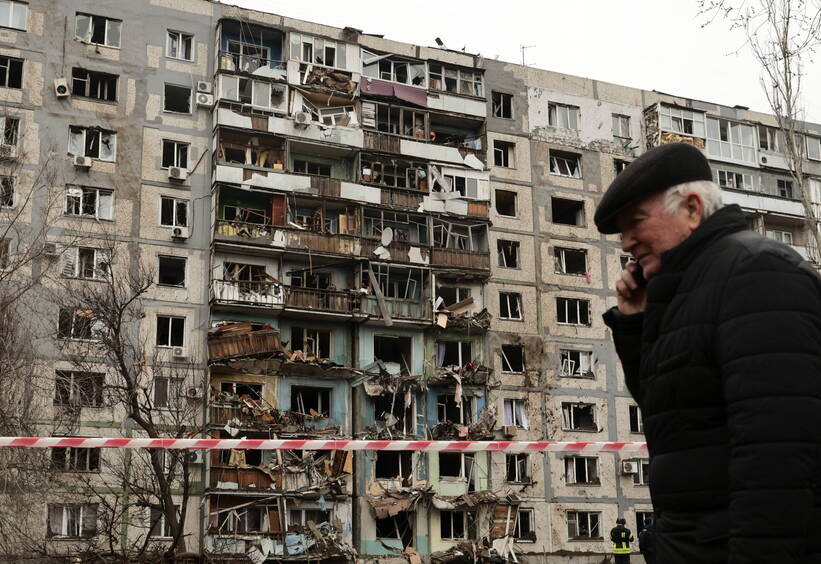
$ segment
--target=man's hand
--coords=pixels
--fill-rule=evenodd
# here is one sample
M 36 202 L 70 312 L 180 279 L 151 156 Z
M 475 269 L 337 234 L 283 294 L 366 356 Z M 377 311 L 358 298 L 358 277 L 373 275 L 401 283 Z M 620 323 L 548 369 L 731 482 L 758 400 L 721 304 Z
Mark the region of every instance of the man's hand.
M 646 305 L 646 284 L 640 271 L 640 266 L 634 262 L 629 262 L 621 273 L 621 277 L 616 281 L 616 287 L 618 302 L 618 308 L 621 313 L 626 315 L 644 312 Z

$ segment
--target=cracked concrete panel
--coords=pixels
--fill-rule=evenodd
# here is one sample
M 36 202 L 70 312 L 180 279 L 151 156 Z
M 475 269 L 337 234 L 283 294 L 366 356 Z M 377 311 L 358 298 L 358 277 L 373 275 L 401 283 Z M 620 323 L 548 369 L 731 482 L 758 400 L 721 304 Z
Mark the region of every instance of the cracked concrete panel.
M 485 289 L 486 307 L 492 316 L 491 329 L 495 331 L 535 334 L 539 332 L 537 317 L 537 309 L 538 301 L 536 288 L 532 286 L 522 286 L 506 283 L 489 282 Z M 500 318 L 500 308 L 501 304 L 500 292 L 509 293 L 515 293 L 520 295 L 520 308 L 521 320 L 507 319 Z M 514 309 L 512 305 L 508 310 L 509 314 Z
M 492 225 L 491 229 L 507 229 L 519 231 L 533 232 L 532 187 L 493 181 L 490 185 L 491 204 L 489 215 Z M 497 204 L 497 191 L 507 192 L 515 194 L 515 210 L 512 216 L 508 208 L 511 200 L 509 194 L 503 194 Z M 506 215 L 500 214 L 498 210 L 501 206 Z
M 498 133 L 488 132 L 487 137 L 488 150 L 487 163 L 491 170 L 491 176 L 496 178 L 527 183 L 531 181 L 531 152 L 530 143 L 528 138 Z M 510 167 L 494 166 L 494 140 L 511 146 L 509 154 Z
M 149 4 L 156 6 L 203 16 L 211 17 L 213 14 L 213 5 L 209 2 L 205 2 L 201 0 L 150 0 Z
M 541 335 L 529 336 L 513 333 L 505 333 L 492 331 L 487 334 L 485 345 L 491 353 L 491 363 L 498 380 L 503 386 L 536 387 L 547 385 L 547 380 L 542 377 L 550 365 L 550 358 L 543 339 Z M 508 372 L 508 368 L 516 368 L 517 356 L 516 351 L 510 351 L 511 348 L 520 350 L 523 363 L 521 371 L 512 370 Z M 503 362 L 503 351 L 508 363 Z M 510 366 L 511 361 L 515 366 Z
M 537 275 L 534 258 L 534 237 L 527 235 L 497 232 L 491 230 L 488 235 L 492 278 L 496 280 L 501 279 L 514 281 L 535 283 Z M 516 266 L 510 266 L 513 261 Z
M 140 246 L 140 259 L 155 275 L 155 282 L 159 271 L 159 255 L 186 258 L 185 275 L 185 286 L 179 287 L 155 284 L 149 290 L 147 297 L 149 299 L 180 304 L 196 304 L 203 303 L 206 299 L 204 286 L 202 282 L 210 277 L 205 267 L 209 260 L 209 251 L 200 251 L 190 250 L 183 245 L 170 243 L 166 245 L 153 245 L 145 244 Z
M 539 252 L 542 259 L 541 282 L 550 285 L 575 288 L 580 291 L 608 289 L 607 282 L 613 278 L 608 277 L 608 281 L 602 280 L 601 265 L 601 248 L 593 244 L 575 239 L 566 240 L 552 238 L 548 241 L 542 241 Z
M 571 338 L 594 339 L 604 339 L 606 335 L 604 322 L 601 317 L 605 310 L 606 302 L 604 297 L 600 297 L 583 291 L 558 289 L 554 287 L 549 287 L 540 294 L 542 327 L 544 333 Z
M 608 388 L 607 373 L 607 368 L 613 357 L 611 343 L 592 343 L 587 341 L 573 340 L 560 340 L 556 339 L 545 344 L 549 361 L 547 365 L 545 382 L 552 388 L 559 388 L 563 390 L 594 391 L 606 392 Z M 566 359 L 572 359 L 576 362 L 590 364 L 587 375 L 581 375 L 581 370 L 563 374 L 562 365 Z M 582 354 L 586 359 L 582 361 L 580 357 Z

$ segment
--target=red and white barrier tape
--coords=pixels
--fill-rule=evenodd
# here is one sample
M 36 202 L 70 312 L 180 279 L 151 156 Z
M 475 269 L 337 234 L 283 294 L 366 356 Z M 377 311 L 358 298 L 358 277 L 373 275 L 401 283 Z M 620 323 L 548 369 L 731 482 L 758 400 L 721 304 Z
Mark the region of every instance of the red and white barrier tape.
M 66 437 L 0 437 L 0 447 L 48 448 L 53 447 L 100 448 L 193 449 L 245 449 L 268 450 L 286 449 L 307 450 L 386 451 L 502 452 L 509 453 L 536 452 L 571 452 L 590 453 L 607 452 L 630 453 L 647 453 L 646 442 L 596 442 L 518 441 L 414 441 L 392 440 L 282 440 L 246 439 L 177 439 L 137 438 L 88 438 Z

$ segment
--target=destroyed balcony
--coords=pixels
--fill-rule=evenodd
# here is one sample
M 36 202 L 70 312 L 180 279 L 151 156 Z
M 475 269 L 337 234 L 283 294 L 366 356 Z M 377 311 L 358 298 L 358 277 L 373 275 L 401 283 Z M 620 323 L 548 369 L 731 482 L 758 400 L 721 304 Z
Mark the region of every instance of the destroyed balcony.
M 401 188 L 396 188 L 382 187 L 381 192 L 381 203 L 385 206 L 413 211 L 417 211 L 423 203 L 425 195 L 423 192 L 411 192 Z
M 285 291 L 285 307 L 289 309 L 316 312 L 338 313 L 350 315 L 357 313 L 359 309 L 359 296 L 351 291 L 290 286 L 286 286 Z
M 452 249 L 438 248 L 434 247 L 431 251 L 430 266 L 438 268 L 448 268 L 473 271 L 479 275 L 486 276 L 490 276 L 490 255 L 488 251 L 471 251 Z
M 218 54 L 219 65 L 218 71 L 223 72 L 250 75 L 272 79 L 287 80 L 287 67 L 285 61 L 267 58 L 261 55 L 263 48 L 252 46 L 237 46 L 230 51 L 221 50 Z
M 283 57 L 285 33 L 281 30 L 248 22 L 231 19 L 222 19 L 217 28 L 217 41 L 219 48 L 216 54 L 216 68 L 220 71 L 231 73 L 237 73 L 274 78 L 285 78 Z
M 259 245 L 282 250 L 286 249 L 294 251 L 347 256 L 361 256 L 363 252 L 363 246 L 359 237 L 354 235 L 340 234 L 324 234 L 297 228 L 227 220 L 216 220 L 215 239 L 219 241 Z M 369 245 L 370 250 L 376 248 L 377 244 Z
M 251 323 L 235 323 L 214 329 L 209 334 L 208 338 L 209 358 L 210 362 L 246 356 L 270 355 L 281 350 L 282 346 L 279 337 L 278 330 L 265 326 L 261 329 L 254 331 Z
M 213 303 L 228 305 L 239 305 L 269 308 L 281 308 L 285 302 L 283 288 L 281 284 L 273 282 L 263 282 L 214 279 L 211 285 L 211 298 Z
M 217 148 L 216 161 L 218 165 L 241 167 L 243 172 L 243 181 L 249 180 L 255 173 L 264 176 L 270 171 L 285 172 L 285 165 L 286 143 L 284 139 L 263 134 L 228 130 L 220 127 L 217 138 Z
M 431 322 L 430 302 L 426 299 L 418 300 L 410 299 L 388 298 L 384 298 L 383 303 L 392 319 L 397 319 L 411 321 L 418 321 L 427 324 Z M 381 318 L 381 311 L 378 298 L 374 296 L 366 296 L 362 298 L 362 311 L 372 317 Z

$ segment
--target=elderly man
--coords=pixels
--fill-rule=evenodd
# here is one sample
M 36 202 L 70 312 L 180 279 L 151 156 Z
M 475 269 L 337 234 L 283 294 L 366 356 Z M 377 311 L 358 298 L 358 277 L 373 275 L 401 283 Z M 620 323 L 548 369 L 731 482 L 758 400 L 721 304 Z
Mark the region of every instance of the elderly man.
M 611 185 L 596 210 L 595 223 L 602 233 L 621 233 L 622 249 L 637 259 L 626 266 L 616 284 L 618 305 L 604 314 L 605 321 L 612 331 L 629 390 L 641 408 L 651 459 L 650 491 L 656 513 L 657 560 L 665 564 L 720 563 L 821 563 L 821 283 L 814 270 L 790 248 L 746 230 L 746 221 L 737 205 L 721 207 L 721 195 L 704 155 L 689 144 L 670 144 L 648 151 L 628 166 Z

